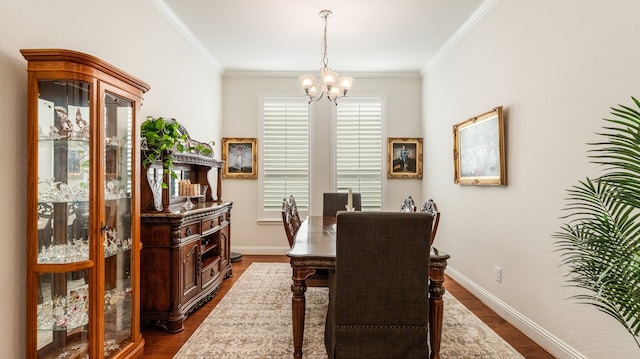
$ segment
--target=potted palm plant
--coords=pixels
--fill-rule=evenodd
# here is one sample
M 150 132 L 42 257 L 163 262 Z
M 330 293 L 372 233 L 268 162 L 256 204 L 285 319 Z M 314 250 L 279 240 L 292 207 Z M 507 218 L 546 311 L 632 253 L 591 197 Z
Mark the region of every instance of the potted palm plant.
M 563 217 L 567 221 L 554 236 L 557 240 L 556 247 L 561 254 L 561 265 L 568 267 L 567 284 L 585 291 L 572 297 L 582 303 L 593 305 L 622 324 L 640 348 L 640 226 L 640 211 L 640 102 L 632 97 L 635 107 L 619 105 L 610 112 L 615 118 L 605 120 L 604 131 L 598 134 L 604 140 L 588 144 L 594 146 L 589 152 L 590 162 L 604 166 L 603 175 L 593 179 L 587 178 L 568 189 L 566 209 L 569 214 Z

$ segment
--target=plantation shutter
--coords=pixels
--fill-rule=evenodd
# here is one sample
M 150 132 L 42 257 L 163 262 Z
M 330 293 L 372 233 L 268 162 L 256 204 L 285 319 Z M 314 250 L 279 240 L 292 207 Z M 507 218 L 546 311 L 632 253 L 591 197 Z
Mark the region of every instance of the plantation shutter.
M 309 108 L 306 100 L 299 98 L 287 98 L 265 97 L 263 104 L 263 144 L 262 209 L 262 218 L 280 218 L 283 198 L 293 195 L 300 211 L 308 211 L 309 203 Z
M 382 138 L 383 114 L 382 98 L 376 97 L 374 98 L 345 98 L 341 99 L 336 109 L 336 181 L 338 192 L 344 192 L 350 188 L 355 192 L 361 193 L 362 199 L 362 210 L 382 210 L 383 147 Z

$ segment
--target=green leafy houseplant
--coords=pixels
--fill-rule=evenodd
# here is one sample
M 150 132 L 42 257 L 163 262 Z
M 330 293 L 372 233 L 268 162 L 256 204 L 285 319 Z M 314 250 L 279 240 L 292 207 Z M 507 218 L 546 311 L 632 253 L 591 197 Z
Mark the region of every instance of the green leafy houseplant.
M 587 178 L 568 190 L 566 210 L 571 213 L 564 217 L 567 221 L 553 237 L 559 240 L 555 243 L 561 254 L 561 265 L 569 268 L 567 283 L 571 286 L 582 289 L 586 292 L 572 297 L 582 303 L 594 305 L 601 311 L 613 317 L 625 327 L 640 349 L 640 224 L 638 220 L 640 215 L 640 103 L 636 98 L 632 98 L 637 108 L 620 105 L 612 110 L 613 119 L 603 119 L 608 123 L 602 128 L 606 131 L 597 134 L 605 139 L 591 144 L 595 148 L 589 151 L 593 163 L 603 165 L 604 174 L 594 179 Z
M 207 156 L 212 154 L 211 146 L 197 141 L 191 141 L 188 134 L 180 124 L 174 119 L 165 119 L 162 117 L 155 118 L 148 116 L 141 126 L 141 135 L 143 142 L 142 147 L 144 155 L 142 162 L 145 168 L 158 160 L 162 161 L 163 169 L 164 174 L 170 173 L 173 178 L 177 178 L 177 174 L 172 171 L 174 159 L 173 153 L 178 152 L 186 152 L 195 153 Z M 162 188 L 168 188 L 167 184 L 163 182 Z M 214 140 L 209 143 L 215 145 Z

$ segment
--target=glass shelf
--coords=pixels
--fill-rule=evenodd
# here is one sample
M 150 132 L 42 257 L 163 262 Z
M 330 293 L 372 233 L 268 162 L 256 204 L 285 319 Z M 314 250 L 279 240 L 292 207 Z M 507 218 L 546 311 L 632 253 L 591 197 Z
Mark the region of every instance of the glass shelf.
M 89 244 L 88 240 L 74 240 L 72 243 L 64 244 L 51 245 L 47 247 L 43 246 L 38 254 L 38 264 L 65 264 L 81 262 L 89 260 Z M 103 244 L 105 249 L 104 256 L 106 258 L 111 257 L 123 252 L 130 250 L 132 247 L 132 240 L 129 238 L 125 240 L 120 239 L 107 241 Z
M 130 238 L 125 239 L 121 238 L 117 238 L 117 234 L 111 234 L 109 230 L 105 236 L 104 247 L 104 254 L 105 258 L 113 256 L 117 254 L 131 249 L 132 243 L 132 239 Z
M 74 240 L 70 243 L 64 244 L 52 244 L 48 246 L 43 246 L 38 253 L 38 264 L 65 264 L 85 261 L 89 260 L 89 240 Z
M 38 323 L 37 327 L 39 331 L 73 331 L 88 324 L 89 292 L 89 285 L 84 283 L 86 272 L 78 275 L 79 271 L 67 276 L 81 276 L 81 279 L 69 281 L 68 286 L 74 288 L 68 290 L 68 295 L 51 295 L 50 287 L 47 278 L 54 280 L 59 279 L 60 275 L 48 273 L 43 275 L 41 291 L 43 297 L 49 297 L 37 306 Z M 131 304 L 132 288 L 130 286 L 123 289 L 116 288 L 105 291 L 104 298 L 104 302 L 105 316 L 107 317 L 125 308 L 130 308 Z
M 82 138 L 60 137 L 49 137 L 45 135 L 40 134 L 38 139 L 39 143 L 52 143 L 52 144 L 65 142 L 72 143 L 85 144 L 83 145 L 88 146 L 90 142 L 88 138 Z
M 88 186 L 84 185 L 76 186 L 70 186 L 63 183 L 57 182 L 50 187 L 38 193 L 38 203 L 64 203 L 85 202 L 89 202 L 89 191 Z
M 38 330 L 69 331 L 87 325 L 89 320 L 88 311 L 89 298 L 88 285 L 71 290 L 67 296 L 63 296 L 57 295 L 42 304 L 38 305 Z

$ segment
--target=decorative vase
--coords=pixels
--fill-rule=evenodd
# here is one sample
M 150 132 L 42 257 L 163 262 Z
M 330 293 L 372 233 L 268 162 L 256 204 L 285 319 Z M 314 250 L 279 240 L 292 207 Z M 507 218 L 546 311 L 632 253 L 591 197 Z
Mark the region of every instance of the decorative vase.
M 147 171 L 147 179 L 153 195 L 153 204 L 155 209 L 159 211 L 163 211 L 162 197 L 162 193 L 163 173 L 162 169 L 159 169 L 150 167 Z

